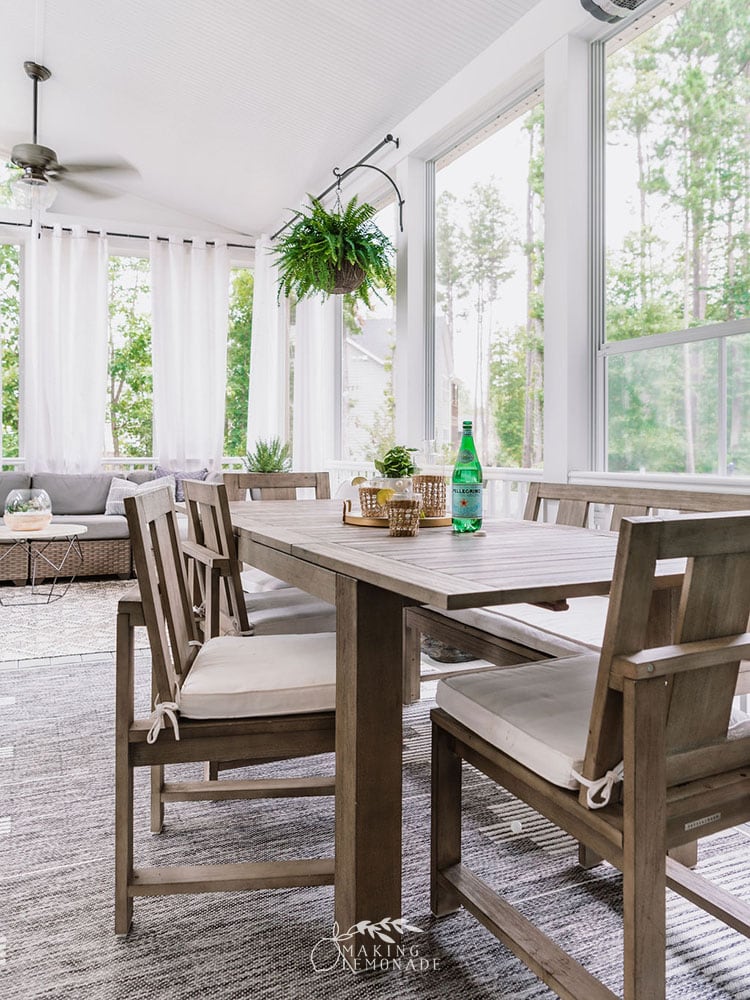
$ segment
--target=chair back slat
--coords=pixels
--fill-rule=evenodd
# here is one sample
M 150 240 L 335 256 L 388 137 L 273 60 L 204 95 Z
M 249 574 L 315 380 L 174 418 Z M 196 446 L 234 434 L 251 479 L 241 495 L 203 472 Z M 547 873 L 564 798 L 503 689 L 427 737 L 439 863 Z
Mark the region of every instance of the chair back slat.
M 212 483 L 193 481 L 185 481 L 184 488 L 191 537 L 199 544 L 219 555 L 228 558 L 230 563 L 229 574 L 221 578 L 221 597 L 223 613 L 235 621 L 237 629 L 242 633 L 250 630 L 243 594 L 240 570 L 229 510 L 228 491 L 225 483 Z M 207 590 L 205 575 L 202 581 L 202 592 L 205 598 Z
M 124 499 L 135 565 L 152 656 L 157 693 L 162 701 L 173 700 L 197 653 L 197 647 L 190 645 L 197 637 L 185 570 L 185 566 L 176 513 L 170 491 L 164 489 Z
M 261 500 L 295 500 L 299 489 L 314 489 L 316 499 L 330 499 L 330 478 L 327 472 L 292 472 L 288 473 L 224 473 L 223 478 L 230 501 L 244 501 L 249 490 Z
M 681 643 L 742 633 L 746 629 L 750 604 L 750 555 L 746 552 L 736 555 L 701 556 L 690 560 L 682 593 L 675 640 Z M 739 668 L 739 659 L 714 668 L 676 675 L 671 685 L 667 734 L 667 750 L 678 750 L 707 745 L 726 735 Z
M 580 527 L 585 527 L 587 523 L 589 508 L 589 503 L 585 500 L 563 500 L 559 500 L 556 519 L 556 524 Z
M 622 695 L 610 687 L 609 668 L 616 655 L 627 655 L 641 650 L 647 645 L 648 623 L 659 541 L 659 522 L 648 520 L 638 524 L 638 531 L 634 534 L 634 522 L 626 519 L 621 525 L 606 623 L 591 715 L 584 772 L 584 776 L 601 775 L 615 766 L 622 758 Z
M 609 607 L 590 722 L 584 777 L 599 777 L 622 760 L 622 693 L 611 686 L 612 659 L 644 650 L 646 663 L 648 655 L 649 613 L 655 588 L 655 572 L 659 559 L 687 559 L 673 642 L 682 644 L 744 635 L 750 615 L 750 513 L 675 516 L 669 519 L 651 518 L 625 519 L 621 527 Z M 727 651 L 726 660 L 701 669 L 679 672 L 670 677 L 666 726 L 668 754 L 676 755 L 701 747 L 715 747 L 725 743 L 739 664 Z
M 620 530 L 622 519 L 629 518 L 649 515 L 649 509 L 648 505 L 642 504 L 631 504 L 617 503 L 612 506 L 608 530 L 615 532 Z

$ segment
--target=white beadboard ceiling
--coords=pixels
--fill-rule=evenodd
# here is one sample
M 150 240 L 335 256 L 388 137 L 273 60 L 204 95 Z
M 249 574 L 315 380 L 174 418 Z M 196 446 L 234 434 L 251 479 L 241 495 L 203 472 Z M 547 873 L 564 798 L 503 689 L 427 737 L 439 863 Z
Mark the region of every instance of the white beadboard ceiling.
M 28 58 L 46 64 L 53 77 L 40 85 L 39 141 L 55 149 L 61 162 L 122 156 L 136 166 L 140 175 L 117 175 L 118 197 L 103 202 L 65 191 L 53 207 L 53 212 L 156 226 L 198 226 L 255 234 L 269 230 L 337 165 L 345 168 L 540 1 L 536 0 L 105 0 L 17 0 L 3 4 L 0 44 L 0 151 L 31 138 L 32 86 L 21 65 Z

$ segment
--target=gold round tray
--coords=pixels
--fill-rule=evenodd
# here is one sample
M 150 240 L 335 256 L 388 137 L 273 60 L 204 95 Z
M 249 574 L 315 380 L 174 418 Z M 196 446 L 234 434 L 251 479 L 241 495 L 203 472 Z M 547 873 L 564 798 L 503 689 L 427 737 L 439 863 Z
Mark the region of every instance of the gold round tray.
M 346 499 L 343 503 L 343 523 L 362 526 L 381 527 L 387 528 L 389 524 L 388 518 L 372 517 L 366 517 L 351 512 L 352 500 Z M 441 527 L 448 527 L 452 526 L 452 517 L 422 517 L 419 522 L 420 528 Z

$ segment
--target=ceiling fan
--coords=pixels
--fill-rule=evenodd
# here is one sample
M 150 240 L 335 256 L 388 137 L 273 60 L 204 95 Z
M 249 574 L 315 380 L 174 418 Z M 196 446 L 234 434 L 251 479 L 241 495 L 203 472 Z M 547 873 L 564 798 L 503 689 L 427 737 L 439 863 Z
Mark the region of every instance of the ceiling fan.
M 10 157 L 11 163 L 22 171 L 10 181 L 18 207 L 31 208 L 34 204 L 43 210 L 49 208 L 57 195 L 57 185 L 62 184 L 98 198 L 115 197 L 116 192 L 80 181 L 71 175 L 95 172 L 137 172 L 133 166 L 121 159 L 97 162 L 60 163 L 54 150 L 37 142 L 38 108 L 38 84 L 50 78 L 51 74 L 49 68 L 32 61 L 24 61 L 24 70 L 33 82 L 33 138 L 31 143 L 19 143 L 13 146 Z

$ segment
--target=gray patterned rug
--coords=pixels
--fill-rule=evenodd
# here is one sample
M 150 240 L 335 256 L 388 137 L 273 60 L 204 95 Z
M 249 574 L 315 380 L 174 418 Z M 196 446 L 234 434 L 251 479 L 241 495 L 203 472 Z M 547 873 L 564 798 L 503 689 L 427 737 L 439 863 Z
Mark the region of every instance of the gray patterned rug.
M 339 965 L 316 973 L 310 957 L 317 943 L 331 936 L 332 888 L 135 900 L 135 927 L 125 942 L 112 935 L 113 855 L 113 664 L 107 661 L 0 667 L 0 996 L 7 1000 L 197 1000 L 235 1000 L 291 998 L 506 998 L 532 1000 L 553 995 L 465 912 L 436 921 L 430 916 L 428 895 L 429 745 L 426 701 L 405 712 L 404 916 L 424 933 L 408 932 L 403 941 L 412 958 L 399 969 L 352 974 Z M 576 868 L 576 846 L 525 807 L 471 771 L 466 782 L 466 857 L 477 869 L 505 883 L 513 900 L 618 992 L 621 986 L 620 879 L 607 865 L 586 873 Z M 284 855 L 331 853 L 333 838 L 332 800 L 320 800 L 174 805 L 168 806 L 166 831 L 159 837 L 149 836 L 144 774 L 137 788 L 136 857 L 141 861 L 221 861 Z M 678 898 L 669 895 L 669 997 L 684 1000 L 750 1000 L 750 946 L 747 940 Z M 704 841 L 700 868 L 730 889 L 750 893 L 746 870 L 750 835 L 744 828 Z M 326 968 L 336 955 L 329 940 L 315 949 L 316 965 Z M 148 658 L 139 654 L 139 671 L 145 687 Z
M 121 596 L 135 585 L 135 580 L 97 580 L 74 582 L 63 598 L 50 604 L 14 604 L 0 607 L 0 662 L 63 656 L 79 659 L 83 655 L 106 652 L 115 649 L 115 623 L 117 603 Z M 18 588 L 4 584 L 0 589 L 0 599 L 11 601 L 32 600 L 31 587 Z M 139 629 L 136 633 L 136 644 L 142 646 L 147 644 L 145 630 Z

